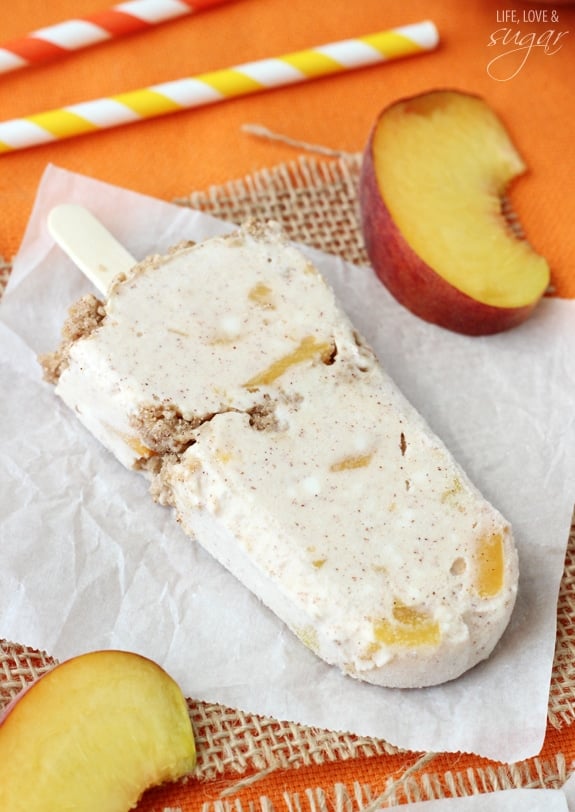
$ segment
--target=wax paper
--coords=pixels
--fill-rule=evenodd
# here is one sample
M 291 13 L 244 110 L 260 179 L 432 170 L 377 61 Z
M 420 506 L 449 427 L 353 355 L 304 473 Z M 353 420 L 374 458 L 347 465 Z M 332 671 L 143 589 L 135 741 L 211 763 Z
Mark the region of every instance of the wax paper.
M 525 325 L 495 336 L 475 338 L 458 335 L 418 320 L 393 300 L 368 267 L 351 266 L 336 257 L 305 249 L 332 285 L 353 322 L 373 346 L 382 363 L 483 492 L 513 524 L 519 551 L 521 572 L 518 601 L 510 624 L 491 659 L 447 685 L 420 690 L 383 689 L 353 680 L 317 659 L 260 602 L 181 531 L 171 511 L 152 502 L 143 476 L 125 469 L 85 431 L 43 378 L 35 356 L 55 348 L 68 306 L 91 286 L 49 237 L 45 219 L 52 206 L 65 201 L 85 204 L 137 258 L 164 250 L 181 239 L 201 239 L 231 228 L 211 217 L 50 166 L 44 176 L 0 311 L 0 383 L 2 394 L 0 435 L 0 637 L 39 648 L 60 659 L 93 649 L 115 647 L 139 652 L 160 662 L 178 681 L 187 696 L 298 723 L 382 738 L 400 747 L 418 751 L 465 751 L 508 762 L 536 755 L 542 746 L 555 641 L 556 605 L 575 494 L 575 430 L 572 411 L 575 386 L 575 302 L 545 299 Z
M 406 808 L 410 812 L 519 812 L 575 812 L 575 806 L 569 805 L 566 796 L 562 789 L 555 790 L 547 789 L 512 789 L 477 795 L 462 798 L 446 799 L 408 804 Z

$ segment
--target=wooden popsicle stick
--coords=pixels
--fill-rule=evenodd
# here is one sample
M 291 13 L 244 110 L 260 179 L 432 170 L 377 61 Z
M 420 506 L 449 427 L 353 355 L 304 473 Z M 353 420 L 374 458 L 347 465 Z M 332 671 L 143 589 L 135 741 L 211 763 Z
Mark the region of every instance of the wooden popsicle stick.
M 113 281 L 118 274 L 127 273 L 138 261 L 124 248 L 89 210 L 77 204 L 61 204 L 50 210 L 47 221 L 48 229 L 55 241 L 69 257 L 102 294 L 107 295 Z

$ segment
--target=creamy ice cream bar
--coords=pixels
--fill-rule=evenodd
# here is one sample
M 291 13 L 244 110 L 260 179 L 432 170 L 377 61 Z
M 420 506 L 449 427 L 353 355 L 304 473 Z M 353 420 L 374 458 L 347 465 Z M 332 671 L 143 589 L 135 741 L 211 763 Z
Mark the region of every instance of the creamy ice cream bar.
M 91 295 L 76 304 L 65 327 L 62 347 L 41 361 L 59 396 L 72 408 L 87 428 L 126 466 L 148 475 L 155 499 L 174 508 L 183 529 L 260 598 L 315 654 L 354 678 L 389 687 L 423 687 L 454 679 L 491 654 L 509 620 L 517 592 L 518 562 L 510 525 L 484 498 L 382 368 L 315 267 L 288 241 L 275 224 L 248 223 L 232 235 L 174 248 L 168 255 L 149 258 L 115 281 L 104 304 Z

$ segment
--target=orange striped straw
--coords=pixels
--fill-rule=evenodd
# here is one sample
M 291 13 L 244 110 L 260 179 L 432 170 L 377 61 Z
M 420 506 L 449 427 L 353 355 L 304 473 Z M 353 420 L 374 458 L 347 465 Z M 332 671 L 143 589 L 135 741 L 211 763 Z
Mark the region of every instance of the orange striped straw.
M 159 24 L 224 3 L 230 0 L 127 0 L 129 1 L 95 13 L 66 21 L 34 31 L 22 37 L 0 44 L 0 74 L 9 72 L 55 60 L 72 52 L 127 35 L 145 31 Z
M 274 58 L 264 59 L 116 95 L 76 104 L 16 119 L 0 122 L 0 154 L 106 129 L 272 89 L 432 50 L 437 46 L 439 39 L 437 29 L 432 21 L 423 21 L 418 23 L 300 51 Z

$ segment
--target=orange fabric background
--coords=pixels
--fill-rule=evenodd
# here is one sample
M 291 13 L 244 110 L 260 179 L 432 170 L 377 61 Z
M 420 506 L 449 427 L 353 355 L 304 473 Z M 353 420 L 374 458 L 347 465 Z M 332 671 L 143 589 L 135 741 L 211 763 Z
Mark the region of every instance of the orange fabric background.
M 333 786 L 339 783 L 351 789 L 355 781 L 371 787 L 374 799 L 386 791 L 386 779 L 397 780 L 418 763 L 421 753 L 399 753 L 391 756 L 365 757 L 290 770 L 277 771 L 233 792 L 239 780 L 237 776 L 224 781 L 202 784 L 191 781 L 185 785 L 177 784 L 165 785 L 146 791 L 137 807 L 137 812 L 168 812 L 173 809 L 178 812 L 201 812 L 204 804 L 209 804 L 209 812 L 214 811 L 214 805 L 223 798 L 229 803 L 228 809 L 222 808 L 222 812 L 234 809 L 234 803 L 239 802 L 241 812 L 264 809 L 262 797 L 272 802 L 271 812 L 291 812 L 292 808 L 283 798 L 285 792 L 302 799 L 302 810 L 310 811 L 316 808 L 306 799 L 306 790 L 323 787 L 330 798 Z M 418 774 L 430 773 L 441 776 L 456 772 L 463 773 L 467 770 L 496 768 L 499 764 L 465 754 L 440 754 L 436 755 Z M 568 728 L 560 732 L 550 727 L 540 756 L 541 760 L 550 759 L 559 752 L 563 753 L 569 767 L 575 754 L 575 730 Z M 453 797 L 453 786 L 444 779 L 437 797 Z M 528 776 L 530 762 L 526 761 L 524 773 Z M 546 788 L 557 789 L 561 787 L 548 784 Z M 526 781 L 525 788 L 533 788 Z M 332 808 L 327 801 L 326 809 Z M 358 808 L 354 804 L 350 809 Z
M 232 0 L 222 6 L 159 26 L 151 31 L 91 48 L 57 62 L 0 77 L 0 118 L 7 119 L 283 53 L 429 18 L 440 28 L 441 46 L 436 52 L 181 113 L 67 141 L 0 156 L 0 253 L 9 260 L 19 245 L 41 173 L 48 162 L 168 200 L 295 158 L 295 149 L 243 133 L 242 125 L 255 122 L 288 137 L 347 151 L 361 151 L 379 108 L 399 96 L 438 86 L 452 86 L 483 94 L 505 120 L 531 171 L 513 188 L 513 202 L 533 245 L 549 259 L 559 294 L 575 297 L 575 243 L 570 232 L 575 221 L 575 174 L 573 170 L 573 135 L 575 128 L 575 6 L 493 0 L 412 0 L 407 5 L 389 0 L 330 0 L 329 4 L 298 0 Z M 107 0 L 16 0 L 0 24 L 0 39 L 6 41 L 37 28 L 102 9 Z M 569 31 L 557 53 L 546 53 L 542 45 L 533 49 L 516 75 L 503 82 L 489 76 L 487 62 L 507 49 L 501 45 L 487 46 L 492 33 L 506 26 L 515 34 Z M 520 21 L 530 9 L 556 10 L 560 20 L 541 24 L 500 22 L 497 18 L 505 8 L 515 8 Z M 498 63 L 502 75 L 510 77 L 526 54 L 517 53 Z

